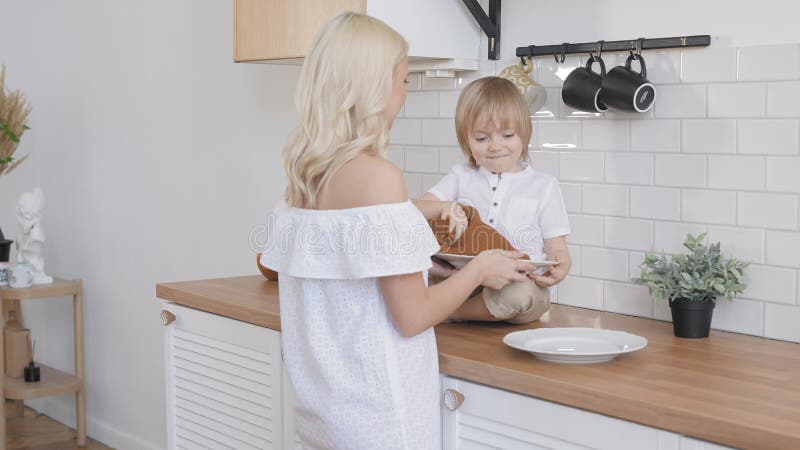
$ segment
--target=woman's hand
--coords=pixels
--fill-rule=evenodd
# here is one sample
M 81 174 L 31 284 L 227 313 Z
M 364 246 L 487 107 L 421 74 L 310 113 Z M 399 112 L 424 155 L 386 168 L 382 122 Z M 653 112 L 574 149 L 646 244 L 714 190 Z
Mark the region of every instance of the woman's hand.
M 450 218 L 449 222 L 448 233 L 455 231 L 453 242 L 458 240 L 466 229 L 468 225 L 468 220 L 465 210 L 456 202 L 445 202 L 441 212 L 440 219 L 445 219 Z
M 500 289 L 512 281 L 524 281 L 528 279 L 525 273 L 534 271 L 536 268 L 530 261 L 518 259 L 523 257 L 524 253 L 517 251 L 491 250 L 486 250 L 477 255 L 467 266 L 475 264 L 479 266 L 480 282 L 481 285 L 494 289 Z

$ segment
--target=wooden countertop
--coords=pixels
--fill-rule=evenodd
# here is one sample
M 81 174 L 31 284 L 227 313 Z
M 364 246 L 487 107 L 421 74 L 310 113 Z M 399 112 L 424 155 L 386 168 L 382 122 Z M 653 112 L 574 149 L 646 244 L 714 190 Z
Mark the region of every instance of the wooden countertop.
M 488 323 L 443 324 L 436 327 L 441 372 L 456 377 L 738 448 L 779 449 L 800 449 L 800 344 L 772 340 L 712 330 L 709 339 L 682 339 L 674 337 L 670 323 L 554 304 L 550 311 L 541 321 L 522 326 Z M 504 346 L 501 338 L 511 331 L 540 327 L 593 327 L 627 331 L 648 338 L 647 348 L 606 363 L 590 365 L 562 365 L 543 362 L 526 353 Z M 277 283 L 266 281 L 260 276 L 239 277 L 158 284 L 157 297 L 183 305 L 280 331 Z

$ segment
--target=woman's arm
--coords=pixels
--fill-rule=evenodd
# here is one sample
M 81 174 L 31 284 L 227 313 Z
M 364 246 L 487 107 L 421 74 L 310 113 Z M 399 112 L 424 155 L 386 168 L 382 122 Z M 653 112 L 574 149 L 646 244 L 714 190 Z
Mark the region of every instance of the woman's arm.
M 422 213 L 426 220 L 439 219 L 442 213 L 450 202 L 443 201 L 439 200 L 436 196 L 428 192 L 426 192 L 417 199 L 411 200 L 414 204 Z
M 565 236 L 560 236 L 544 240 L 544 248 L 548 260 L 557 261 L 560 263 L 551 267 L 547 273 L 540 275 L 530 274 L 529 276 L 540 286 L 547 287 L 555 285 L 564 279 L 571 269 L 571 259 Z
M 477 286 L 484 285 L 497 289 L 501 288 L 510 282 L 526 280 L 525 273 L 536 269 L 530 262 L 517 260 L 523 255 L 519 252 L 486 251 L 480 254 L 458 272 L 442 282 L 430 287 L 426 286 L 421 272 L 383 277 L 378 278 L 379 285 L 391 317 L 400 333 L 407 337 L 413 336 L 443 321 L 459 307 Z M 360 204 L 378 204 L 402 202 L 408 198 L 402 172 L 394 166 L 388 164 L 377 164 L 365 172 L 364 189 L 359 190 Z

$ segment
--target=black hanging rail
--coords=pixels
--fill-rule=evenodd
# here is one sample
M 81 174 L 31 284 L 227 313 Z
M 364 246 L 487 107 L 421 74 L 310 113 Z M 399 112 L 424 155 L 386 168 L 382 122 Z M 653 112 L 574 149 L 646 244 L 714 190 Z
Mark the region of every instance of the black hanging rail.
M 610 41 L 602 41 L 602 52 L 615 51 L 637 51 L 637 43 L 642 50 L 709 46 L 711 39 L 710 35 L 693 35 L 693 36 L 658 38 L 642 38 L 630 40 Z M 589 42 L 587 43 L 566 43 L 555 45 L 538 46 L 534 45 L 516 48 L 516 57 L 528 57 L 585 53 L 598 51 L 598 42 Z
M 489 39 L 488 46 L 488 59 L 497 61 L 500 36 L 500 12 L 501 0 L 489 0 L 489 12 L 488 17 L 480 5 L 477 0 L 463 0 L 463 2 L 478 23 L 481 28 Z

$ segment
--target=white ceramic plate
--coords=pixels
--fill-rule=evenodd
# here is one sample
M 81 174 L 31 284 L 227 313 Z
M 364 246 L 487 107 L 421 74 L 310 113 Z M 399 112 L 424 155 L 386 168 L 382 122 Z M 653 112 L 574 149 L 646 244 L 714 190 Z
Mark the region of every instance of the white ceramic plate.
M 612 330 L 592 328 L 539 328 L 512 332 L 503 337 L 503 342 L 511 347 L 528 352 L 543 360 L 552 362 L 576 364 L 583 364 L 607 362 L 622 354 L 628 353 L 642 349 L 647 345 L 647 340 L 640 336 L 625 332 Z
M 459 255 L 453 254 L 441 253 L 437 253 L 433 255 L 448 262 L 456 268 L 461 268 L 474 258 L 474 256 Z M 538 267 L 546 266 L 550 266 L 558 264 L 556 261 L 530 261 Z

